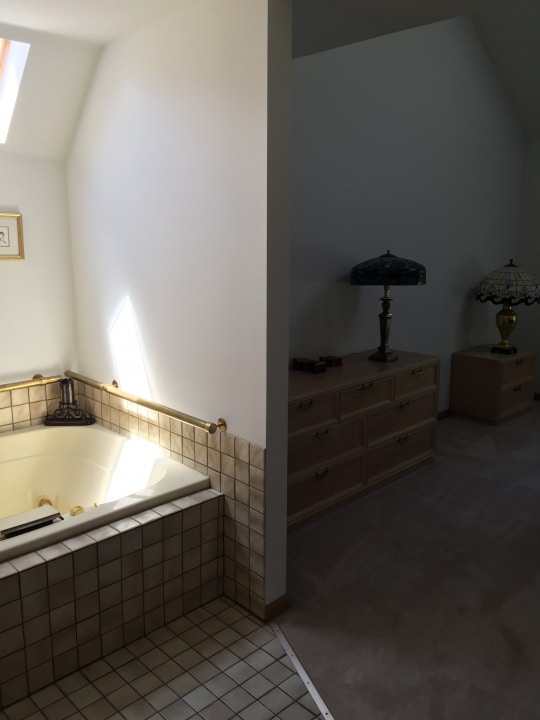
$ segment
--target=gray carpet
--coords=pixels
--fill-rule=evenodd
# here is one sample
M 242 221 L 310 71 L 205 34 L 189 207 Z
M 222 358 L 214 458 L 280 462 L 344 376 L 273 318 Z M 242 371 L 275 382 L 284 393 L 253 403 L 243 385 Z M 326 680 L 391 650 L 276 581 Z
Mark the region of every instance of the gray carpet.
M 289 532 L 288 587 L 290 607 L 277 622 L 336 720 L 540 720 L 540 402 L 533 409 L 494 427 L 455 416 L 439 421 L 437 458 L 387 486 L 353 500 Z

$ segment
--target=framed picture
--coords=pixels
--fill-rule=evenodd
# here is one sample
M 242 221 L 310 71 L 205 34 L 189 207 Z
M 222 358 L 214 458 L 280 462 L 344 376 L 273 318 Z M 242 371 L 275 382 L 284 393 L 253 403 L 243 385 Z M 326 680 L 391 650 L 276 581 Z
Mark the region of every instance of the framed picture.
M 18 213 L 0 213 L 0 260 L 5 259 L 24 259 L 24 249 L 22 223 L 22 215 Z

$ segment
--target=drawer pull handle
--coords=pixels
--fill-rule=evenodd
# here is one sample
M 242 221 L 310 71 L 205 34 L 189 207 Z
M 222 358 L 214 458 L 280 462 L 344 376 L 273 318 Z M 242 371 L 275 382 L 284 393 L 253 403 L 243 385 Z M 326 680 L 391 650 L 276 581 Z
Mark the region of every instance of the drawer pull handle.
M 321 439 L 322 437 L 323 436 L 328 434 L 330 429 L 326 428 L 325 429 L 317 431 L 316 433 L 316 437 L 317 439 Z
M 365 383 L 362 386 L 362 390 L 366 390 L 371 389 L 374 387 L 374 383 L 372 380 L 371 382 Z
M 521 385 L 518 385 L 513 388 L 514 392 L 518 392 L 521 391 L 522 387 Z
M 402 401 L 399 406 L 402 409 L 406 408 L 410 405 L 410 401 L 408 400 L 406 401 Z
M 313 406 L 313 400 L 311 399 L 309 400 L 308 400 L 300 402 L 298 406 L 300 410 L 307 409 Z
M 315 474 L 315 478 L 316 480 L 321 479 L 327 476 L 328 474 L 328 468 L 325 468 L 324 470 L 316 472 Z
M 413 371 L 412 369 L 412 374 L 415 375 L 421 374 L 423 372 L 423 368 L 421 367 L 417 368 L 416 367 Z
M 408 435 L 404 435 L 399 437 L 397 442 L 400 444 L 402 444 L 406 442 L 409 438 L 409 436 Z

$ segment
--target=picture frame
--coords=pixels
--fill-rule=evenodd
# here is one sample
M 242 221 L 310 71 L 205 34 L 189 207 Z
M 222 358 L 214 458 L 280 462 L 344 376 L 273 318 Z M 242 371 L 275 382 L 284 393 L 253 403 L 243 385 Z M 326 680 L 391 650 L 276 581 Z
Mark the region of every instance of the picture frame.
M 24 259 L 24 245 L 22 223 L 22 214 L 18 213 L 0 213 L 0 260 L 15 259 Z

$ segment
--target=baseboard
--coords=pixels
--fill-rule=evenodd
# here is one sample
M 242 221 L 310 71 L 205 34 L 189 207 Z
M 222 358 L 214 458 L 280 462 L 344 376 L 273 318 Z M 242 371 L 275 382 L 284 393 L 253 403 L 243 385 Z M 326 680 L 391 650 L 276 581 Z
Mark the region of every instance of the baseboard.
M 265 621 L 269 622 L 271 620 L 279 615 L 287 609 L 289 605 L 287 595 L 283 595 L 265 606 Z
M 439 420 L 444 419 L 450 416 L 451 414 L 450 408 L 445 410 L 441 411 L 438 412 L 438 418 Z

